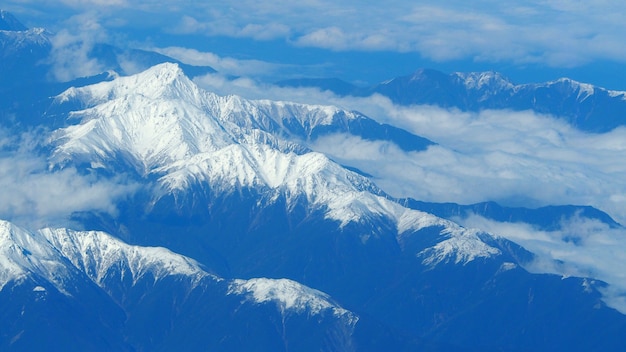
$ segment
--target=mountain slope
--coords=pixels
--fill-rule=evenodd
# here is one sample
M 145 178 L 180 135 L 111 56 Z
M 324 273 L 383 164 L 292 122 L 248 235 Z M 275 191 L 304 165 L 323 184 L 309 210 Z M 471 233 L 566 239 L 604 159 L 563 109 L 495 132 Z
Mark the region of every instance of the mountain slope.
M 65 350 L 101 350 L 166 349 L 182 345 L 187 350 L 203 350 L 209 346 L 216 350 L 247 349 L 264 342 L 278 350 L 287 349 L 288 345 L 314 350 L 331 348 L 345 350 L 353 343 L 352 333 L 359 317 L 340 307 L 328 295 L 290 280 L 255 279 L 226 281 L 205 271 L 194 261 L 161 248 L 130 246 L 102 232 L 84 232 L 65 229 L 44 229 L 32 233 L 2 220 L 0 224 L 0 247 L 2 251 L 0 296 L 4 298 L 0 311 L 3 320 L 0 344 L 4 350 L 40 349 L 47 346 Z M 274 326 L 276 319 L 282 320 L 282 326 Z M 252 316 L 256 316 L 257 321 L 247 321 Z M 316 341 L 306 335 L 320 337 Z M 198 328 L 207 328 L 197 335 Z M 40 318 L 41 325 L 32 320 Z M 209 314 L 198 316 L 198 311 Z

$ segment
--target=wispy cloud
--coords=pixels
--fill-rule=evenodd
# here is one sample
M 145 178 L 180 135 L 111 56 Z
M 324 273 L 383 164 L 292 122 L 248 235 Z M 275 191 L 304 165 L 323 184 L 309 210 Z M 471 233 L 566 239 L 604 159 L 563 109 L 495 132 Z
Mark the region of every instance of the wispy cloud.
M 527 224 L 521 223 L 505 223 L 489 220 L 474 214 L 469 213 L 467 217 L 455 219 L 467 227 L 474 227 L 508 239 L 521 245 L 536 255 L 536 259 L 524 266 L 527 270 L 537 273 L 551 273 L 566 276 L 575 276 L 601 280 L 609 284 L 609 287 L 601 289 L 605 302 L 610 306 L 626 314 L 626 254 L 623 250 L 626 246 L 626 230 L 610 228 L 599 221 L 575 217 L 563 220 L 560 229 L 556 231 L 540 231 Z
M 89 76 L 99 74 L 105 70 L 105 66 L 96 58 L 90 54 L 95 44 L 107 41 L 107 32 L 101 24 L 99 20 L 99 15 L 93 12 L 87 12 L 69 19 L 65 22 L 68 24 L 67 28 L 60 31 L 51 38 L 52 49 L 50 57 L 50 63 L 52 67 L 51 74 L 55 80 L 62 81 L 69 81 L 76 78 Z
M 493 110 L 474 113 L 428 106 L 396 107 L 389 99 L 377 95 L 365 98 L 341 97 L 314 89 L 279 88 L 243 78 L 233 81 L 211 74 L 196 81 L 204 87 L 222 94 L 236 93 L 251 98 L 286 99 L 305 103 L 330 104 L 360 111 L 377 120 L 399 126 L 439 143 L 421 152 L 405 152 L 392 143 L 383 141 L 368 141 L 351 135 L 337 134 L 318 139 L 309 147 L 328 154 L 341 163 L 356 167 L 374 176 L 374 182 L 392 195 L 436 202 L 454 202 L 464 204 L 494 200 L 504 205 L 529 207 L 566 204 L 591 205 L 607 212 L 617 220 L 626 224 L 626 160 L 626 127 L 601 134 L 583 133 L 555 117 L 524 111 Z M 626 230 L 609 227 L 597 221 L 578 217 L 563 220 L 558 231 L 542 231 L 523 223 L 500 223 L 472 214 L 456 220 L 465 226 L 479 228 L 512 240 L 536 254 L 538 259 L 525 267 L 533 272 L 588 277 L 610 283 L 602 290 L 604 302 L 626 314 L 626 255 L 622 249 L 626 247 Z
M 12 137 L 0 138 L 0 187 L 3 191 L 0 196 L 0 219 L 9 220 L 30 228 L 38 228 L 44 226 L 68 226 L 71 213 L 83 211 L 100 211 L 115 215 L 117 211 L 116 204 L 135 192 L 138 188 L 137 184 L 125 179 L 123 175 L 110 179 L 106 179 L 80 172 L 74 168 L 67 168 L 62 170 L 50 171 L 46 159 L 36 154 L 31 147 L 38 143 L 39 137 L 32 133 L 26 133 L 18 138 Z M 8 135 L 5 130 L 0 130 L 0 136 Z
M 278 70 L 290 70 L 286 65 L 276 64 L 259 60 L 242 60 L 226 57 L 222 57 L 216 54 L 209 52 L 202 52 L 192 48 L 176 47 L 167 47 L 165 48 L 151 48 L 155 51 L 176 59 L 187 64 L 199 66 L 209 66 L 215 69 L 222 75 L 247 76 L 267 76 L 276 75 Z
M 414 52 L 436 61 L 467 60 L 525 65 L 530 63 L 555 67 L 572 67 L 599 60 L 626 61 L 626 51 L 621 34 L 626 31 L 626 19 L 620 2 L 602 1 L 598 2 L 532 1 L 501 2 L 490 0 L 468 2 L 455 0 L 410 2 L 397 0 L 384 2 L 364 2 L 319 0 L 294 2 L 278 1 L 260 3 L 248 0 L 211 3 L 195 0 L 168 3 L 152 0 L 127 1 L 77 0 L 64 0 L 60 4 L 75 12 L 98 11 L 107 25 L 120 27 L 126 25 L 136 29 L 143 23 L 170 33 L 195 34 L 264 40 L 282 40 L 290 44 L 344 51 L 352 50 Z M 42 1 L 37 4 L 54 10 L 59 3 Z M 7 5 L 24 8 L 24 1 L 9 0 Z

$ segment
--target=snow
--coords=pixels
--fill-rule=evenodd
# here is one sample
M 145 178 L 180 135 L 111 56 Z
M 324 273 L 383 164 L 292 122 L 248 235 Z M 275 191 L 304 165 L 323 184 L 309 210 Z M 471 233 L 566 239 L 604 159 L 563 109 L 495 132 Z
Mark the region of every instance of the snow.
M 609 90 L 607 92 L 610 97 L 615 98 L 621 98 L 622 100 L 626 100 L 626 93 L 625 91 L 621 91 Z
M 47 292 L 44 281 L 53 285 L 61 292 L 68 295 L 75 291 L 73 282 L 83 274 L 106 291 L 110 279 L 124 281 L 129 274 L 133 286 L 144 277 L 155 282 L 166 277 L 176 276 L 185 278 L 194 286 L 207 277 L 215 281 L 224 280 L 206 272 L 193 260 L 160 247 L 143 247 L 130 245 L 103 232 L 95 231 L 76 231 L 68 229 L 55 229 L 47 228 L 32 232 L 18 227 L 7 221 L 0 221 L 0 291 L 9 282 L 21 283 L 28 279 L 34 280 L 33 292 Z M 356 324 L 358 317 L 353 313 L 341 307 L 326 294 L 288 279 L 276 279 L 257 278 L 248 280 L 235 279 L 229 282 L 227 294 L 242 295 L 256 303 L 275 302 L 283 315 L 290 311 L 312 315 L 322 314 L 327 311 L 339 318 L 346 319 L 350 326 Z M 112 277 L 114 273 L 119 273 L 120 277 Z
M 8 282 L 20 282 L 25 280 L 30 277 L 37 276 L 45 278 L 55 285 L 63 292 L 63 284 L 72 276 L 72 272 L 62 264 L 62 257 L 47 240 L 40 235 L 31 233 L 6 221 L 0 220 L 0 291 Z
M 303 313 L 305 312 L 311 315 L 318 315 L 325 311 L 330 311 L 334 316 L 347 318 L 351 321 L 353 326 L 358 321 L 358 317 L 353 313 L 341 307 L 332 301 L 328 295 L 320 291 L 305 286 L 292 280 L 284 279 L 255 278 L 248 280 L 234 279 L 229 286 L 228 294 L 246 295 L 248 299 L 256 303 L 274 302 L 278 307 L 282 314 L 289 312 Z
M 491 91 L 497 91 L 511 89 L 515 86 L 506 78 L 497 72 L 487 71 L 489 72 L 473 72 L 465 73 L 459 72 L 453 73 L 462 80 L 464 84 L 468 89 L 480 90 L 486 88 Z
M 178 275 L 190 277 L 196 281 L 210 274 L 202 270 L 198 263 L 189 258 L 174 253 L 165 248 L 157 247 L 142 247 L 129 245 L 103 232 L 93 231 L 76 231 L 65 229 L 53 229 L 47 228 L 38 231 L 77 268 L 88 275 L 94 282 L 101 286 L 114 269 L 119 269 L 123 278 L 125 274 L 130 274 L 134 286 L 140 279 L 148 276 L 156 282 L 164 277 Z
M 557 84 L 563 84 L 569 87 L 573 92 L 577 93 L 577 98 L 580 102 L 595 94 L 595 87 L 590 84 L 578 82 L 568 78 L 560 78 L 558 80 L 546 83 L 546 86 L 549 86 Z
M 115 269 L 119 269 L 123 275 L 130 275 L 134 285 L 141 278 L 148 277 L 156 281 L 168 276 L 178 275 L 187 277 L 194 283 L 205 277 L 215 277 L 205 271 L 193 260 L 174 253 L 164 248 L 131 246 L 103 232 L 89 231 L 76 231 L 65 229 L 47 229 L 31 232 L 4 221 L 0 221 L 0 290 L 9 282 L 22 282 L 27 279 L 45 280 L 53 285 L 61 292 L 69 295 L 67 287 L 82 272 L 98 285 L 103 286 L 105 280 Z
M 12 52 L 17 52 L 25 48 L 35 45 L 35 46 L 44 47 L 50 46 L 50 33 L 42 28 L 34 28 L 23 31 L 14 31 L 0 30 L 0 47 L 2 47 L 6 50 L 10 50 Z
M 478 258 L 487 258 L 499 255 L 501 254 L 500 250 L 492 247 L 484 243 L 478 236 L 479 232 L 468 230 L 463 230 L 457 229 L 457 231 L 444 230 L 442 234 L 448 234 L 449 238 L 438 243 L 434 247 L 428 248 L 419 253 L 418 256 L 424 258 L 422 262 L 426 265 L 435 265 L 452 259 L 455 264 L 466 264 Z

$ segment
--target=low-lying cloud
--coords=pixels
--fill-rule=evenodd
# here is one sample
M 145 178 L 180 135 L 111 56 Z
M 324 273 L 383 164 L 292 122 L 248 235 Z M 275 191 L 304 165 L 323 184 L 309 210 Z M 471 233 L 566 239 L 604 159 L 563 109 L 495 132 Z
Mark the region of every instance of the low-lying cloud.
M 330 104 L 362 112 L 376 120 L 398 126 L 439 143 L 421 152 L 405 152 L 392 142 L 364 140 L 353 135 L 339 134 L 322 137 L 311 144 L 312 149 L 328 154 L 337 161 L 360 169 L 372 175 L 377 185 L 394 196 L 415 198 L 419 200 L 467 204 L 494 200 L 505 206 L 590 205 L 605 211 L 621 223 L 626 223 L 626 142 L 626 128 L 621 127 L 606 133 L 596 134 L 579 131 L 557 117 L 538 114 L 531 111 L 488 110 L 476 113 L 429 106 L 396 106 L 387 98 L 377 95 L 365 98 L 341 97 L 314 89 L 279 88 L 243 78 L 233 81 L 213 75 L 196 80 L 206 88 L 223 94 L 236 93 L 247 97 L 298 101 L 303 103 Z M 563 220 L 558 231 L 542 231 L 523 223 L 501 223 L 470 214 L 464 218 L 455 219 L 464 226 L 478 228 L 514 241 L 537 255 L 536 260 L 527 264 L 526 269 L 532 272 L 584 277 L 605 281 L 610 285 L 600 289 L 606 304 L 626 314 L 626 229 L 610 227 L 599 221 L 576 217 Z

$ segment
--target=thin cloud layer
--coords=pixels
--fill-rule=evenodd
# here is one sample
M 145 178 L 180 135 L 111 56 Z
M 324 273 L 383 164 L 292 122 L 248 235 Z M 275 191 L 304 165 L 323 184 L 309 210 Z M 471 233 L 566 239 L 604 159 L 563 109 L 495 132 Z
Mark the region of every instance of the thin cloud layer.
M 264 76 L 275 75 L 280 69 L 286 69 L 285 65 L 274 64 L 259 60 L 239 60 L 232 58 L 224 58 L 210 52 L 202 52 L 195 49 L 179 47 L 168 47 L 164 48 L 151 48 L 155 51 L 173 58 L 190 65 L 203 66 L 209 66 L 215 69 L 222 75 L 249 76 Z
M 60 31 L 51 37 L 52 49 L 50 55 L 49 62 L 51 65 L 51 74 L 53 79 L 59 81 L 69 81 L 76 78 L 90 76 L 98 74 L 105 70 L 105 66 L 96 58 L 90 54 L 95 44 L 107 41 L 107 33 L 99 21 L 99 16 L 92 12 L 75 16 L 67 20 L 67 28 Z
M 74 212 L 89 211 L 99 211 L 114 215 L 117 211 L 116 204 L 135 192 L 140 187 L 121 176 L 110 179 L 105 179 L 92 175 L 79 173 L 74 167 L 50 172 L 46 159 L 37 155 L 28 147 L 37 144 L 37 136 L 26 134 L 20 138 L 11 137 L 6 131 L 0 130 L 0 187 L 3 191 L 0 197 L 0 219 L 8 220 L 30 228 L 38 228 L 46 226 L 68 226 L 70 217 Z
M 319 0 L 294 2 L 285 1 L 257 2 L 247 0 L 210 3 L 194 0 L 171 2 L 148 0 L 133 1 L 65 0 L 60 3 L 51 1 L 33 2 L 30 6 L 38 5 L 55 13 L 98 11 L 109 28 L 139 28 L 143 26 L 171 33 L 248 38 L 261 41 L 281 40 L 294 45 L 321 48 L 339 51 L 382 51 L 415 52 L 435 61 L 466 60 L 500 63 L 509 62 L 517 65 L 536 64 L 554 67 L 574 67 L 595 61 L 604 60 L 626 62 L 626 51 L 621 34 L 626 32 L 626 19 L 622 3 L 611 1 L 590 2 L 538 1 L 520 1 L 504 2 L 485 0 L 469 2 L 454 0 L 409 2 L 405 1 L 365 2 Z M 30 1 L 9 0 L 6 6 L 23 11 Z

